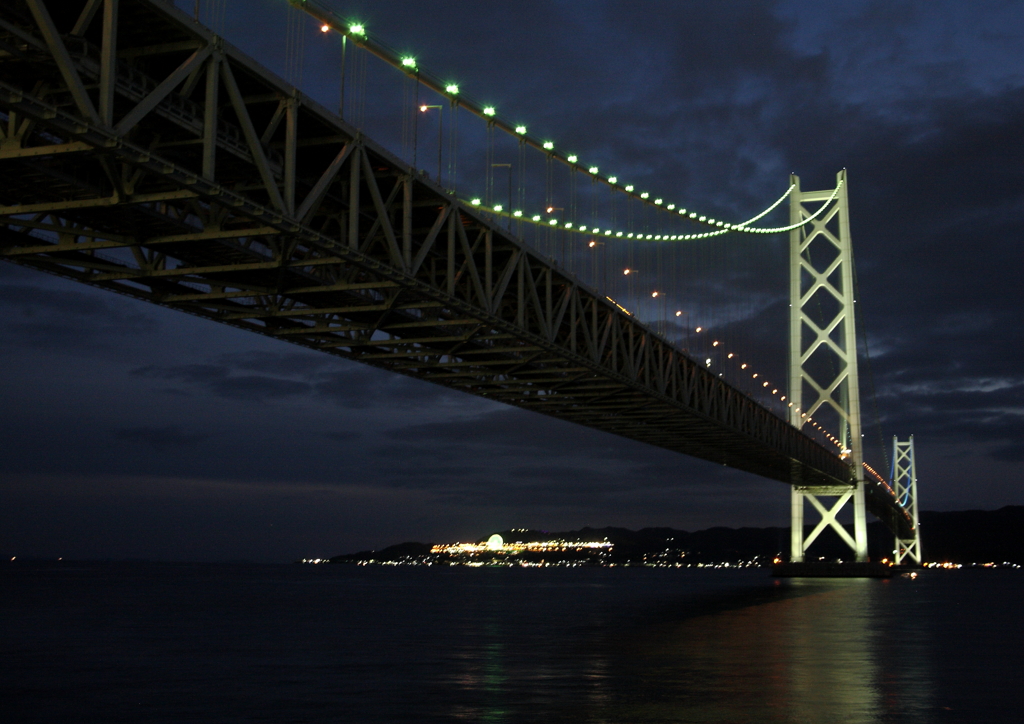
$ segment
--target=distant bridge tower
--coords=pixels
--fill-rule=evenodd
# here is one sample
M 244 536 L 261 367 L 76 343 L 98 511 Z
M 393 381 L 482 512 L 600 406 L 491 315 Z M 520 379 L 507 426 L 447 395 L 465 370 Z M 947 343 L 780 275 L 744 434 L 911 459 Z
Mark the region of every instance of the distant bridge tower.
M 908 557 L 918 564 L 922 563 L 922 556 L 919 525 L 916 466 L 914 451 L 914 439 L 912 434 L 906 442 L 901 442 L 894 435 L 893 442 L 893 467 L 892 474 L 893 488 L 898 501 L 911 514 L 913 522 L 913 538 L 901 538 L 897 533 L 895 543 L 895 562 L 898 566 Z
M 793 486 L 791 496 L 791 562 L 803 562 L 805 551 L 826 528 L 830 527 L 853 549 L 857 561 L 867 561 L 867 535 L 854 299 L 853 260 L 850 240 L 846 169 L 837 173 L 837 190 L 801 191 L 799 177 L 791 175 L 790 224 L 797 224 L 811 218 L 817 208 L 835 196 L 835 203 L 824 214 L 790 231 L 790 377 L 789 381 L 790 423 L 800 429 L 812 418 L 837 420 L 843 456 L 852 463 L 856 486 Z M 804 537 L 804 508 L 808 500 L 822 517 L 813 530 Z M 853 503 L 854 533 L 852 537 L 836 517 L 848 502 Z M 804 204 L 814 204 L 814 209 L 807 209 Z M 819 499 L 829 498 L 828 506 Z

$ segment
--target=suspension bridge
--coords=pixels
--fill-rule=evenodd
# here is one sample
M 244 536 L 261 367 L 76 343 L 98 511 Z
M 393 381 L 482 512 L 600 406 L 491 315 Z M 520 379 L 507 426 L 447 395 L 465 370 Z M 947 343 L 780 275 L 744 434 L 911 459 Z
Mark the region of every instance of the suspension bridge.
M 6 0 L 0 17 L 0 259 L 285 341 L 658 446 L 786 483 L 792 487 L 794 561 L 828 527 L 844 538 L 861 561 L 867 557 L 865 511 L 876 514 L 895 534 L 897 557 L 921 561 L 912 442 L 895 442 L 889 479 L 864 465 L 846 171 L 825 191 L 804 191 L 795 175 L 782 196 L 751 219 L 725 222 L 619 180 L 473 98 L 317 2 L 293 0 L 288 29 L 288 62 L 294 72 L 308 26 L 341 43 L 337 109 L 329 109 L 262 66 L 204 25 L 188 14 L 164 0 Z M 746 254 L 779 237 L 789 239 L 790 317 L 788 380 L 764 373 L 724 324 L 721 335 L 696 320 L 698 303 L 684 297 L 710 265 L 731 263 L 727 252 L 691 264 L 685 248 L 724 249 L 740 237 Z M 389 131 L 375 113 L 386 105 L 383 89 L 367 79 L 371 60 L 399 80 L 402 152 L 384 147 Z M 784 202 L 790 207 L 789 224 L 765 226 L 763 220 Z M 816 528 L 804 534 L 805 501 L 821 514 Z M 836 519 L 847 503 L 854 507 L 853 536 Z

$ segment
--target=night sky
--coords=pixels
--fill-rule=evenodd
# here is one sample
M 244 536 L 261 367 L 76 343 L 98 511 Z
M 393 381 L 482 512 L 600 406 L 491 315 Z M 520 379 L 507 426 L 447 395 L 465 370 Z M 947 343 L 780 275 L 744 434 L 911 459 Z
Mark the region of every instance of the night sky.
M 732 220 L 754 214 L 784 192 L 791 171 L 809 188 L 830 188 L 839 169 L 848 168 L 852 232 L 878 408 L 885 439 L 915 434 L 922 509 L 950 510 L 1024 504 L 1024 287 L 1021 270 L 1024 253 L 1024 6 L 1015 1 L 704 2 L 333 0 L 340 15 L 363 21 L 376 36 L 517 118 L 656 191 Z M 554 530 L 593 526 L 704 528 L 719 525 L 788 525 L 789 490 L 783 485 L 250 334 L 8 264 L 0 264 L 0 555 L 26 557 L 287 561 L 382 546 L 406 540 L 465 540 L 514 526 Z M 227 39 L 284 75 L 286 10 L 285 0 L 228 0 L 220 28 Z M 313 33 L 306 39 L 301 88 L 334 108 L 339 40 Z

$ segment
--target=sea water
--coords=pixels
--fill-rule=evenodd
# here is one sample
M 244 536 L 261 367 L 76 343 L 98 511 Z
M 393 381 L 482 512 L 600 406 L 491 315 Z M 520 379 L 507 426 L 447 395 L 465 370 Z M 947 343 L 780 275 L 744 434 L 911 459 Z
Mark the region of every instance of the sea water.
M 1020 609 L 1024 594 L 1024 572 L 1000 570 L 922 571 L 915 579 L 772 579 L 766 570 L 610 568 L 540 569 L 278 565 L 63 563 L 4 564 L 0 574 L 0 722 L 796 722 L 1024 722 L 1024 655 Z

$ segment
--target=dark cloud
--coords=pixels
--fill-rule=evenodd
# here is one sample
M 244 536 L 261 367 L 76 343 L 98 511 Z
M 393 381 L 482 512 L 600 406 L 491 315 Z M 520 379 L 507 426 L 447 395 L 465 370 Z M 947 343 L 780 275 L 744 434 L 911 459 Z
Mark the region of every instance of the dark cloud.
M 113 435 L 115 439 L 135 444 L 143 444 L 161 452 L 193 447 L 207 439 L 206 435 L 185 430 L 177 426 L 168 425 L 159 427 L 136 427 L 114 430 Z
M 131 370 L 133 375 L 200 384 L 204 384 L 227 379 L 230 370 L 224 365 L 202 364 L 197 363 L 173 366 L 148 365 Z
M 233 377 L 212 381 L 209 386 L 212 392 L 217 395 L 229 399 L 252 400 L 262 401 L 300 395 L 308 395 L 312 389 L 309 384 L 297 381 L 257 375 L 233 376 Z
M 143 311 L 138 306 L 127 306 L 112 298 L 93 294 L 84 289 L 68 289 L 56 280 L 50 280 L 37 273 L 4 264 L 4 275 L 0 277 L 0 335 L 10 344 L 38 349 L 52 348 L 92 352 L 111 349 L 116 338 L 126 335 L 150 335 L 159 331 L 154 316 Z
M 164 366 L 150 365 L 133 370 L 133 374 L 146 377 L 177 381 L 202 387 L 211 394 L 226 399 L 257 401 L 264 401 L 294 396 L 307 395 L 312 392 L 313 386 L 306 382 L 265 375 L 235 375 L 227 365 L 209 364 L 187 364 L 174 366 Z
M 254 351 L 221 355 L 209 362 L 174 365 L 145 365 L 131 371 L 136 376 L 175 381 L 201 388 L 217 397 L 260 401 L 295 396 L 311 396 L 346 409 L 359 410 L 388 405 L 403 407 L 429 408 L 447 403 L 460 394 L 443 387 L 310 352 L 289 354 Z M 266 374 L 245 374 L 258 371 Z
M 245 352 L 236 352 L 220 355 L 216 360 L 217 364 L 238 371 L 257 372 L 281 376 L 294 376 L 310 378 L 323 370 L 344 366 L 337 359 L 330 356 L 307 351 L 285 352 L 273 352 L 262 350 L 254 350 Z
M 353 365 L 342 371 L 328 371 L 318 376 L 315 385 L 317 395 L 332 402 L 341 407 L 356 410 L 363 409 L 383 403 L 403 407 L 428 407 L 443 404 L 460 394 L 443 387 L 385 371 Z
M 406 443 L 422 443 L 468 445 L 499 449 L 512 447 L 526 454 L 535 454 L 539 451 L 549 454 L 589 455 L 599 457 L 614 456 L 633 444 L 608 434 L 597 433 L 534 413 L 514 408 L 502 407 L 478 416 L 452 420 L 442 420 L 402 427 L 388 432 L 389 438 Z
M 991 453 L 992 458 L 998 461 L 1017 463 L 1024 461 L 1024 443 L 1018 439 L 1014 443 L 995 448 Z
M 333 431 L 324 433 L 324 437 L 337 442 L 348 442 L 360 437 L 360 433 L 353 431 Z

